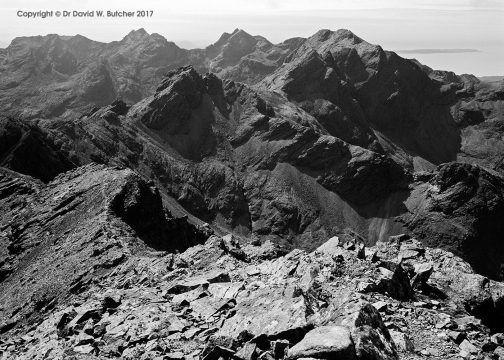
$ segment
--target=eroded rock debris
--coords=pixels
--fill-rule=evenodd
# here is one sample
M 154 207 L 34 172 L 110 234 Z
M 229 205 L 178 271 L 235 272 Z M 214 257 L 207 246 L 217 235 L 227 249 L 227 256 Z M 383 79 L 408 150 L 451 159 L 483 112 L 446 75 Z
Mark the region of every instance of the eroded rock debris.
M 397 236 L 366 249 L 363 257 L 358 246 L 350 246 L 334 238 L 313 251 L 294 250 L 284 255 L 270 243 L 242 245 L 230 234 L 223 237 L 206 234 L 204 242 L 182 250 L 195 239 L 187 238 L 185 244 L 175 243 L 180 253 L 154 251 L 148 246 L 149 240 L 117 213 L 117 198 L 124 205 L 124 192 L 128 192 L 129 206 L 152 207 L 157 190 L 148 187 L 130 171 L 96 166 L 87 166 L 59 177 L 48 186 L 6 170 L 2 176 L 2 189 L 12 188 L 11 195 L 2 199 L 20 208 L 3 233 L 10 232 L 11 250 L 2 263 L 3 270 L 0 349 L 5 359 L 113 359 L 297 359 L 310 357 L 321 359 L 416 359 L 428 356 L 440 359 L 493 357 L 504 349 L 502 330 L 504 285 L 474 273 L 466 262 L 444 250 L 427 248 L 413 238 Z M 32 220 L 12 233 L 16 220 L 28 215 Z M 13 270 L 20 283 L 17 288 L 7 272 Z M 37 205 L 45 209 L 34 216 L 32 207 Z M 29 256 L 23 256 L 30 247 L 34 249 Z M 163 241 L 170 243 L 173 237 L 167 236 Z M 199 228 L 185 224 L 197 233 Z

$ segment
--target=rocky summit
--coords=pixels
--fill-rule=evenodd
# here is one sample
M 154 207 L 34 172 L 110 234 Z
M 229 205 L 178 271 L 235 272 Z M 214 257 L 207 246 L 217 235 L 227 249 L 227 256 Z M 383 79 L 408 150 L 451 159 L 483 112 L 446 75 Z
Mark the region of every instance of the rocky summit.
M 347 30 L 321 30 L 308 38 L 292 38 L 277 45 L 237 28 L 204 49 L 186 50 L 158 35 L 139 29 L 108 45 L 78 36 L 53 35 L 17 38 L 0 53 L 0 351 L 1 359 L 239 359 L 243 360 L 306 359 L 389 360 L 408 359 L 504 359 L 504 83 L 486 82 L 471 75 L 433 69 L 369 43 Z

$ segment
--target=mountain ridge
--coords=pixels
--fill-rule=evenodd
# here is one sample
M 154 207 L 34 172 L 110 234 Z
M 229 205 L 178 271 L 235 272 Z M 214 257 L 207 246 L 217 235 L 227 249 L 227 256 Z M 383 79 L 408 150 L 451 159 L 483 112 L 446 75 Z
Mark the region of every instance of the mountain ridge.
M 9 358 L 142 359 L 221 359 L 261 360 L 340 357 L 352 360 L 420 359 L 428 355 L 439 359 L 496 357 L 504 348 L 503 324 L 504 198 L 504 87 L 452 72 L 435 70 L 369 43 L 347 30 L 321 30 L 306 39 L 295 38 L 277 45 L 236 28 L 205 49 L 185 50 L 159 35 L 140 30 L 130 32 L 120 41 L 105 44 L 78 37 L 19 38 L 0 61 L 0 230 L 0 355 Z
M 70 100 L 54 106 L 53 115 L 41 122 L 44 135 L 35 135 L 38 141 L 53 137 L 73 140 L 58 129 L 68 127 L 68 119 L 110 119 L 112 125 L 123 117 L 134 127 L 145 131 L 149 142 L 153 140 L 173 157 L 197 163 L 212 159 L 218 162 L 235 162 L 229 152 L 255 140 L 253 135 L 272 125 L 279 127 L 278 134 L 261 140 L 272 156 L 251 146 L 252 153 L 258 152 L 255 163 L 247 160 L 241 166 L 259 165 L 258 170 L 273 171 L 278 163 L 286 162 L 312 177 L 327 190 L 344 194 L 351 207 L 358 207 L 390 195 L 388 191 L 374 196 L 373 191 L 355 192 L 350 184 L 363 174 L 378 174 L 388 167 L 402 170 L 385 170 L 393 180 L 389 184 L 398 184 L 402 173 L 411 178 L 411 174 L 424 170 L 434 171 L 439 164 L 454 161 L 476 162 L 490 169 L 501 171 L 500 142 L 488 159 L 471 155 L 471 150 L 493 131 L 498 137 L 498 123 L 487 128 L 502 106 L 498 96 L 493 100 L 488 89 L 480 88 L 476 78 L 429 69 L 365 41 L 348 30 L 321 30 L 307 39 L 297 39 L 287 46 L 289 53 L 277 51 L 280 44 L 274 45 L 239 29 L 223 34 L 217 42 L 206 49 L 217 54 L 207 68 L 222 71 L 201 77 L 198 66 L 169 71 L 160 82 L 147 86 L 154 92 L 132 105 L 120 101 L 109 105 L 121 92 L 141 94 L 135 84 L 154 82 L 167 59 L 174 61 L 170 67 L 187 60 L 185 51 L 163 38 L 140 29 L 129 33 L 121 41 L 98 45 L 80 37 L 63 40 L 58 36 L 36 37 L 48 43 L 48 48 L 39 57 L 50 76 L 67 72 L 71 78 L 78 67 L 84 69 L 77 95 L 70 89 Z M 249 63 L 252 49 L 255 57 L 270 51 L 275 61 L 282 60 L 267 74 L 251 71 L 261 79 L 249 88 L 235 81 L 234 71 Z M 76 148 L 72 157 L 65 155 L 54 145 L 44 146 L 44 153 L 50 154 L 57 169 L 65 169 L 91 161 L 110 162 L 110 154 L 103 150 L 83 156 Z M 138 157 L 134 149 L 143 149 L 143 143 L 129 134 L 115 135 L 105 128 L 103 134 L 96 133 L 85 135 L 105 142 L 94 147 L 114 148 L 111 138 L 125 136 L 128 157 L 119 161 L 131 167 Z M 307 160 L 321 151 L 331 157 L 331 149 L 339 149 L 334 162 L 350 160 L 352 174 L 335 176 L 324 169 L 319 159 L 311 165 Z M 198 213 L 212 202 L 199 188 L 189 187 L 171 194 Z M 104 58 L 92 53 L 87 57 L 68 55 L 73 42 L 84 43 L 86 49 L 107 45 Z M 250 216 L 243 186 L 239 181 L 231 192 L 241 198 L 239 213 Z M 135 68 L 126 57 L 128 53 L 134 54 L 142 69 L 133 78 L 123 71 Z M 73 112 L 71 102 L 76 99 L 84 105 L 85 113 Z M 233 224 L 240 216 L 231 215 L 228 208 L 224 223 Z M 3 163 L 15 167 L 16 154 L 12 153 Z M 294 115 L 301 120 L 278 122 L 277 116 L 287 119 Z M 225 164 L 234 178 L 240 178 L 232 165 Z M 290 211 L 282 204 L 279 210 L 283 218 Z M 279 139 L 293 144 L 281 150 Z M 102 111 L 90 106 L 98 98 Z M 257 119 L 240 123 L 256 112 Z M 378 189 L 386 189 L 385 184 L 377 180 Z M 282 224 L 280 232 L 290 229 L 290 225 Z M 321 212 L 318 203 L 310 212 Z M 368 187 L 364 176 L 359 186 Z M 70 131 L 88 133 L 90 128 Z M 65 153 L 74 146 L 67 141 Z M 194 56 L 201 60 L 202 48 Z M 18 149 L 27 148 L 22 139 Z M 49 76 L 45 81 L 55 87 Z M 60 164 L 57 159 L 62 156 L 66 159 Z M 227 49 L 236 49 L 237 53 L 229 53 Z M 250 218 L 246 227 L 251 231 Z

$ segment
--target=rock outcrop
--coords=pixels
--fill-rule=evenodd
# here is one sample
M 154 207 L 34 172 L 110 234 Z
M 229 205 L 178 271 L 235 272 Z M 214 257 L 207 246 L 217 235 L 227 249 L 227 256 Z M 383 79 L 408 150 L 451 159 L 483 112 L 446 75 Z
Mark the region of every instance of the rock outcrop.
M 46 185 L 34 179 L 2 168 L 0 176 L 0 198 L 2 213 L 0 225 L 1 247 L 0 258 L 1 318 L 2 329 L 40 321 L 46 313 L 62 302 L 67 301 L 72 295 L 81 293 L 92 284 L 99 282 L 115 268 L 133 254 L 147 251 L 162 250 L 181 251 L 206 239 L 205 232 L 190 224 L 184 219 L 173 218 L 162 206 L 160 194 L 131 171 L 108 168 L 96 165 L 89 165 L 61 175 Z
M 1 325 L 0 350 L 5 358 L 58 358 L 85 356 L 102 359 L 115 358 L 133 359 L 138 357 L 183 358 L 297 359 L 302 358 L 382 359 L 417 358 L 429 356 L 447 360 L 460 356 L 499 354 L 500 334 L 490 335 L 490 331 L 499 331 L 501 322 L 491 321 L 504 315 L 499 305 L 503 292 L 502 284 L 474 274 L 466 262 L 444 250 L 423 247 L 417 240 L 398 237 L 369 248 L 364 258 L 344 244 L 323 247 L 311 253 L 298 250 L 267 260 L 260 260 L 256 255 L 263 252 L 262 245 L 243 246 L 244 257 L 228 252 L 227 237 L 211 236 L 204 244 L 196 245 L 179 254 L 149 251 L 132 233 L 126 244 L 119 238 L 120 245 L 101 251 L 88 246 L 97 267 L 77 279 L 76 284 L 61 282 L 54 298 L 33 298 L 32 316 L 26 316 L 27 306 Z M 362 284 L 380 281 L 380 268 L 394 262 L 404 269 L 408 281 L 415 282 L 415 269 L 426 263 L 432 264 L 432 272 L 421 287 L 414 290 L 408 300 L 397 300 L 384 288 L 369 289 Z M 57 182 L 83 180 L 84 175 L 125 172 L 101 167 L 87 167 L 58 178 Z M 2 282 L 2 286 L 12 282 L 14 277 L 27 272 L 19 267 Z M 54 256 L 50 266 L 57 269 L 70 259 Z M 96 242 L 119 228 L 109 221 L 106 230 Z M 122 252 L 121 260 L 113 261 L 110 257 L 114 250 Z M 19 178 L 29 186 L 52 186 L 33 183 L 27 178 Z M 71 233 L 73 243 L 80 245 L 77 233 Z M 0 298 L 4 310 L 8 296 Z M 390 286 L 401 286 L 396 278 Z M 19 184 L 18 193 L 27 192 Z M 61 249 L 71 250 L 60 241 Z M 478 287 L 485 283 L 486 290 L 480 291 Z

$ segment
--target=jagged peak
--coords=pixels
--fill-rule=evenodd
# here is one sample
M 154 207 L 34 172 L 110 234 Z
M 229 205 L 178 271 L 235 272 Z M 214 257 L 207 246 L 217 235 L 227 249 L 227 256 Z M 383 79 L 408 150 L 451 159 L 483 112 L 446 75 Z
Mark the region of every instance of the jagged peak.
M 165 76 L 161 83 L 156 90 L 156 92 L 160 92 L 169 87 L 175 82 L 179 81 L 183 79 L 189 79 L 194 82 L 202 83 L 203 79 L 200 73 L 191 65 L 187 65 L 168 72 Z
M 149 36 L 149 34 L 144 28 L 140 28 L 140 29 L 130 31 L 123 39 L 123 41 L 128 40 L 140 40 L 148 36 Z
M 224 32 L 214 44 L 210 45 L 211 46 L 218 46 L 218 45 L 223 43 L 227 41 L 232 34 L 230 33 Z
M 224 43 L 231 37 L 241 31 L 244 31 L 238 28 L 235 28 L 231 33 L 225 32 L 224 32 L 214 44 L 210 45 L 211 46 L 216 46 L 220 44 Z
M 163 44 L 168 47 L 173 48 L 171 49 L 176 49 L 180 50 L 181 49 L 176 43 L 172 41 L 168 41 L 164 36 L 158 33 L 153 33 L 149 35 L 149 41 L 155 42 Z
M 134 33 L 144 35 L 149 35 L 147 31 L 143 28 L 140 28 L 136 30 L 133 30 L 129 33 Z
M 87 37 L 80 34 L 76 34 L 76 35 L 70 38 L 73 40 L 84 41 L 88 41 L 92 42 L 91 41 L 95 42 L 96 41 L 92 40 Z
M 220 37 L 217 42 L 216 42 L 208 47 L 219 47 L 231 41 L 236 41 L 242 39 L 250 38 L 251 39 L 255 39 L 255 37 L 254 37 L 242 29 L 237 28 L 231 33 L 224 32 Z
M 364 40 L 362 39 L 356 35 L 351 31 L 347 29 L 338 29 L 335 33 L 339 36 L 341 37 L 352 38 L 360 42 Z
M 163 39 L 167 41 L 165 37 L 162 35 L 158 33 L 153 33 L 149 35 L 151 36 L 149 37 L 154 38 Z
M 231 36 L 230 39 L 237 39 L 248 38 L 255 39 L 253 36 L 242 29 L 236 29 Z
M 330 35 L 334 34 L 332 33 L 334 32 L 328 29 L 319 29 L 312 37 L 312 38 L 317 37 L 315 38 L 320 38 L 327 39 Z
M 203 96 L 206 91 L 205 82 L 202 76 L 195 70 L 193 66 L 189 65 L 174 70 L 167 73 L 153 95 L 133 105 L 129 111 L 130 116 L 135 121 L 139 121 L 149 128 L 155 130 L 162 130 L 173 135 L 180 131 L 182 124 L 191 117 L 192 111 L 198 107 L 202 102 Z
M 347 29 L 339 29 L 334 31 L 327 29 L 322 29 L 318 31 L 308 39 L 310 40 L 320 42 L 325 42 L 331 39 L 333 41 L 340 41 L 349 40 L 353 43 L 356 44 L 364 42 L 364 40 L 356 35 L 351 31 Z

